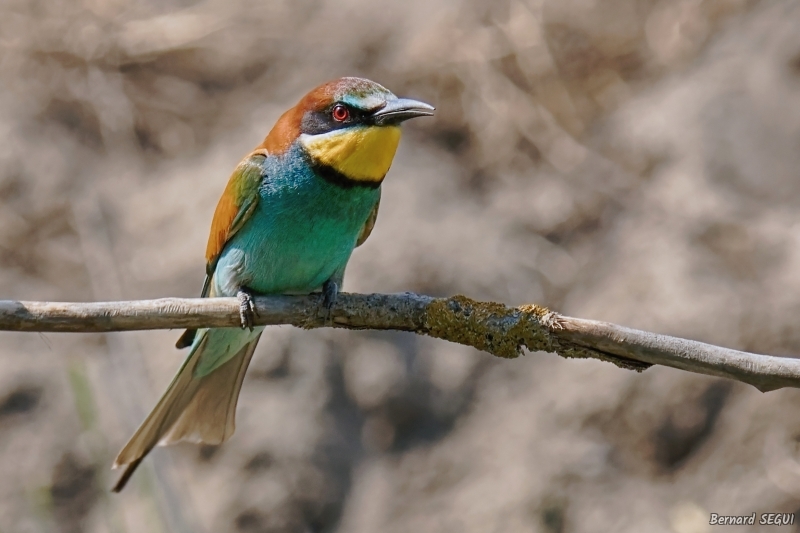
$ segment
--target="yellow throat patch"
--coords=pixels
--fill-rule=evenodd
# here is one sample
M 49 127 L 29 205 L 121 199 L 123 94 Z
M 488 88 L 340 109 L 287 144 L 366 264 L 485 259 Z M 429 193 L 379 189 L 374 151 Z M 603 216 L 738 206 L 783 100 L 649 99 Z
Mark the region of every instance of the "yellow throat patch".
M 380 182 L 384 177 L 390 168 L 402 134 L 398 126 L 365 126 L 354 128 L 347 128 L 316 135 L 303 134 L 299 139 L 310 156 L 320 163 L 331 167 L 353 181 L 372 182 Z

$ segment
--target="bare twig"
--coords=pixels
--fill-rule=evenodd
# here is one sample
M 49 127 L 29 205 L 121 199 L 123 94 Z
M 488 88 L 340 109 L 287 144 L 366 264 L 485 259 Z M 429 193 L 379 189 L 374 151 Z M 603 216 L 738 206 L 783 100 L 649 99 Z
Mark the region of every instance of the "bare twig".
M 611 362 L 621 367 L 641 371 L 656 363 L 696 373 L 729 378 L 751 384 L 763 392 L 786 387 L 800 387 L 800 360 L 748 353 L 683 339 L 628 328 L 609 323 L 562 316 L 536 305 L 528 305 L 512 308 L 495 302 L 480 302 L 461 296 L 437 298 L 410 293 L 361 295 L 342 293 L 329 319 L 323 318 L 318 295 L 302 296 L 256 296 L 256 325 L 288 324 L 302 328 L 333 327 L 352 329 L 396 330 L 414 332 L 474 347 L 500 357 L 513 358 L 521 354 L 522 349 L 553 352 L 565 357 L 595 358 Z M 0 330 L 51 332 L 101 332 L 133 330 L 239 326 L 239 302 L 234 298 L 192 299 L 166 298 L 155 300 L 117 302 L 73 303 L 0 301 Z

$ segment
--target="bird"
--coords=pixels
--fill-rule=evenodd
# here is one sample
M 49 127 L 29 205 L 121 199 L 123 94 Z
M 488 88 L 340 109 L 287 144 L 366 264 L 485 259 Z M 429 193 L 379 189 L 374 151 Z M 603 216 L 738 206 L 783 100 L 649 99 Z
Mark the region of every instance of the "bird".
M 200 296 L 239 298 L 241 327 L 188 329 L 175 344 L 179 348 L 189 348 L 189 352 L 160 400 L 116 457 L 112 468 L 126 467 L 111 491 L 120 492 L 145 457 L 157 445 L 169 445 L 182 441 L 218 445 L 234 433 L 236 405 L 246 371 L 264 327 L 254 325 L 253 294 L 309 294 L 321 291 L 322 307 L 329 312 L 335 304 L 352 251 L 366 241 L 375 225 L 381 198 L 381 185 L 392 163 L 401 137 L 400 125 L 408 119 L 433 115 L 435 107 L 417 100 L 398 97 L 378 83 L 364 78 L 344 77 L 320 85 L 301 98 L 299 103 L 281 115 L 263 142 L 236 166 L 216 207 L 206 249 L 206 275 Z

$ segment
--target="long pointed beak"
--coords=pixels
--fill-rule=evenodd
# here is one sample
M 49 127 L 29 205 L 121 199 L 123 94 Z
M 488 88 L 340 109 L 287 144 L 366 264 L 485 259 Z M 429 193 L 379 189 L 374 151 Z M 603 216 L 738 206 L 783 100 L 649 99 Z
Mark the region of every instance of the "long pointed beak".
M 435 108 L 427 103 L 410 99 L 399 98 L 397 99 L 388 101 L 385 106 L 372 114 L 372 117 L 377 125 L 383 125 L 398 124 L 409 119 L 422 116 L 433 116 Z

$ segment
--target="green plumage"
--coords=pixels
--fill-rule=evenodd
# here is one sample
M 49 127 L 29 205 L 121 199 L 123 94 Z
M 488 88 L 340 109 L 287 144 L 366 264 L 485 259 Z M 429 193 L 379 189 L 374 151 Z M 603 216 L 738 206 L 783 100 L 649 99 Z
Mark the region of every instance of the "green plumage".
M 301 149 L 296 144 L 287 153 L 269 157 L 251 156 L 252 162 L 239 166 L 252 180 L 254 164 L 261 168 L 257 197 L 240 199 L 241 208 L 234 221 L 238 226 L 216 261 L 209 280 L 208 296 L 234 296 L 244 286 L 262 294 L 308 293 L 319 290 L 324 282 L 331 279 L 341 284 L 347 262 L 370 215 L 380 198 L 380 187 L 343 187 L 325 180 L 313 171 Z M 115 489 L 120 490 L 138 464 L 135 457 L 143 455 L 158 443 L 168 444 L 182 440 L 219 444 L 233 432 L 236 403 L 244 372 L 263 328 L 257 327 L 251 331 L 239 328 L 202 329 L 197 332 L 186 360 L 162 399 L 118 457 L 116 464 L 131 464 Z M 248 210 L 252 211 L 246 218 L 242 214 Z M 253 187 L 241 187 L 246 192 Z
M 295 146 L 285 154 L 261 158 L 264 178 L 257 192 L 259 199 L 253 213 L 227 244 L 217 262 L 211 283 L 214 296 L 235 296 L 240 287 L 247 287 L 260 294 L 308 293 L 319 290 L 325 281 L 332 279 L 341 284 L 345 268 L 361 231 L 380 196 L 380 188 L 366 187 L 340 187 L 321 178 L 310 168 L 300 148 Z M 234 328 L 211 330 L 203 358 L 195 371 L 197 375 L 205 375 L 224 363 L 252 339 L 253 333 Z M 193 351 L 199 345 L 202 335 L 198 335 L 193 345 Z
M 350 167 L 314 160 L 301 141 L 331 132 L 354 131 L 362 134 L 370 128 L 392 127 L 409 118 L 432 114 L 432 107 L 417 101 L 400 99 L 376 83 L 356 78 L 344 78 L 321 86 L 308 94 L 297 106 L 282 116 L 263 144 L 237 167 L 216 209 L 207 251 L 207 277 L 201 294 L 205 297 L 236 296 L 245 289 L 264 294 L 308 293 L 320 290 L 327 281 L 340 287 L 352 250 L 366 239 L 374 224 L 380 199 L 382 175 L 371 181 L 357 181 L 335 169 Z M 188 355 L 163 397 L 116 458 L 115 466 L 128 465 L 113 491 L 120 491 L 143 458 L 157 444 L 169 444 L 183 440 L 219 445 L 233 433 L 236 404 L 246 369 L 264 327 L 251 328 L 217 328 L 186 332 L 178 342 L 178 347 L 192 345 Z M 381 165 L 386 165 L 385 154 L 395 150 L 400 134 L 383 136 L 395 143 L 384 150 L 381 141 L 362 142 L 363 135 L 349 137 L 350 146 L 332 145 L 328 146 L 347 160 L 355 154 L 360 165 L 371 164 L 370 154 L 384 154 Z M 340 118 L 346 105 L 346 119 Z M 373 130 L 382 135 L 389 130 Z

